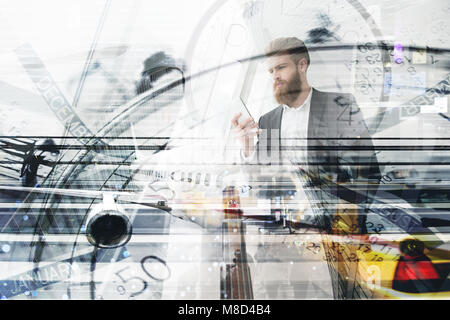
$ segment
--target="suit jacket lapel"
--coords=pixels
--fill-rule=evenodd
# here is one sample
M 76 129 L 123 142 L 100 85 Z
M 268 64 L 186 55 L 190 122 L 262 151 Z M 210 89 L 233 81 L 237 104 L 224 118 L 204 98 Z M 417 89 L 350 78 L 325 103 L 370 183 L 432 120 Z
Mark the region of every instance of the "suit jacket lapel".
M 308 138 L 317 137 L 317 131 L 318 125 L 322 123 L 322 119 L 324 110 L 325 101 L 324 101 L 322 93 L 313 88 L 311 100 L 309 116 L 308 125 Z M 310 141 L 314 142 L 313 140 Z
M 271 139 L 271 134 L 270 130 L 273 129 L 278 129 L 278 134 L 279 140 L 278 145 L 279 159 L 281 159 L 281 126 L 283 111 L 284 110 L 281 104 L 275 110 L 273 114 L 272 119 L 270 119 L 269 124 L 271 124 L 271 128 L 270 126 L 268 134 L 269 144 L 272 140 Z
M 279 108 L 277 112 L 277 121 L 279 134 L 278 133 L 279 141 L 278 143 L 279 147 L 279 156 L 280 162 L 282 158 L 281 157 L 281 125 L 283 112 L 284 110 L 282 106 L 279 106 Z
M 270 129 L 281 129 L 281 124 L 283 112 L 283 108 L 281 105 L 277 107 L 273 116 L 273 120 L 272 118 L 270 122 L 274 126 Z

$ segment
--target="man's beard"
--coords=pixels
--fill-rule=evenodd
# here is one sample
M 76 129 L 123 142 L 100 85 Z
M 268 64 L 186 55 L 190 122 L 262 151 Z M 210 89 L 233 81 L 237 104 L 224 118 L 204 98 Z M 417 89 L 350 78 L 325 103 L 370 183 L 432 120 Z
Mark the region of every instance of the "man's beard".
M 291 79 L 287 81 L 287 85 L 283 85 L 282 87 L 276 88 L 277 81 L 274 83 L 273 87 L 275 100 L 280 104 L 290 105 L 296 100 L 301 92 L 301 84 L 300 75 L 298 71 L 297 71 L 295 76 Z

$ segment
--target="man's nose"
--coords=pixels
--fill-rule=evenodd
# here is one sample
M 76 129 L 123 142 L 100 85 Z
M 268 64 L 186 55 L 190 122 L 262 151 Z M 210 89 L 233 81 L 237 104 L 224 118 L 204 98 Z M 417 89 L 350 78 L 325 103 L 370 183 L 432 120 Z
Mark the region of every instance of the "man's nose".
M 274 81 L 274 82 L 281 79 L 279 73 L 277 72 L 273 72 L 272 77 Z

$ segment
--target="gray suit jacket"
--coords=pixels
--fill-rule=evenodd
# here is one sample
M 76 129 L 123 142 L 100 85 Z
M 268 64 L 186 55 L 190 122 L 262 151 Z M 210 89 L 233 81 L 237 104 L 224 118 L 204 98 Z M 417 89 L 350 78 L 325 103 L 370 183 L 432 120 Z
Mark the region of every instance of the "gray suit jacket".
M 338 199 L 343 199 L 348 202 L 361 204 L 370 203 L 376 192 L 380 176 L 380 171 L 372 142 L 360 110 L 357 105 L 353 95 L 327 92 L 322 92 L 313 88 L 308 126 L 307 155 L 307 169 L 310 187 L 308 196 L 325 203 Z M 264 136 L 260 138 L 256 147 L 257 153 L 257 163 L 261 165 L 276 164 L 280 158 L 281 146 L 280 132 L 283 110 L 282 105 L 263 115 L 259 120 L 259 128 L 265 132 Z M 275 160 L 268 163 L 266 155 Z M 361 225 L 361 231 L 365 231 L 365 225 Z M 279 139 L 273 137 L 276 132 Z M 329 227 L 330 221 L 324 223 Z

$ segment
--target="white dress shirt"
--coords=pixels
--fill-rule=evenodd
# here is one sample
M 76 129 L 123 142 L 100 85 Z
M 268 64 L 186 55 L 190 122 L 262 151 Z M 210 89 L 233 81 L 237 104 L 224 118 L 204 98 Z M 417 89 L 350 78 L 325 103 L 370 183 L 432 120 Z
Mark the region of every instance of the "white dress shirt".
M 280 134 L 282 151 L 281 154 L 282 163 L 290 167 L 291 162 L 296 163 L 301 163 L 301 167 L 307 171 L 307 149 L 308 126 L 312 93 L 312 87 L 304 103 L 299 107 L 295 108 L 283 105 L 283 112 L 282 116 Z M 290 209 L 297 212 L 299 211 L 305 213 L 311 214 L 311 208 L 306 194 L 301 183 L 297 187 L 296 193 L 291 200 L 286 200 L 285 204 L 286 208 Z
M 289 164 L 290 160 L 294 162 L 307 162 L 307 154 L 306 150 L 307 142 L 307 137 L 309 116 L 312 92 L 312 88 L 310 91 L 304 103 L 299 107 L 295 108 L 283 105 L 283 110 L 280 134 L 282 151 L 281 156 L 284 164 Z M 296 147 L 303 147 L 303 150 Z
M 283 109 L 280 132 L 281 144 L 282 149 L 281 158 L 283 164 L 291 168 L 291 163 L 304 163 L 300 165 L 304 170 L 308 170 L 305 164 L 307 161 L 307 152 L 306 148 L 307 144 L 309 116 L 311 103 L 312 91 L 312 87 L 304 103 L 300 106 L 296 108 L 290 107 L 286 105 L 282 105 Z M 286 208 L 306 214 L 312 214 L 311 207 L 303 187 L 302 182 L 297 187 L 296 194 L 289 200 L 285 202 Z M 250 162 L 256 154 L 256 149 L 249 157 L 245 157 L 241 149 L 241 156 L 244 162 Z M 303 147 L 303 150 L 296 147 Z

